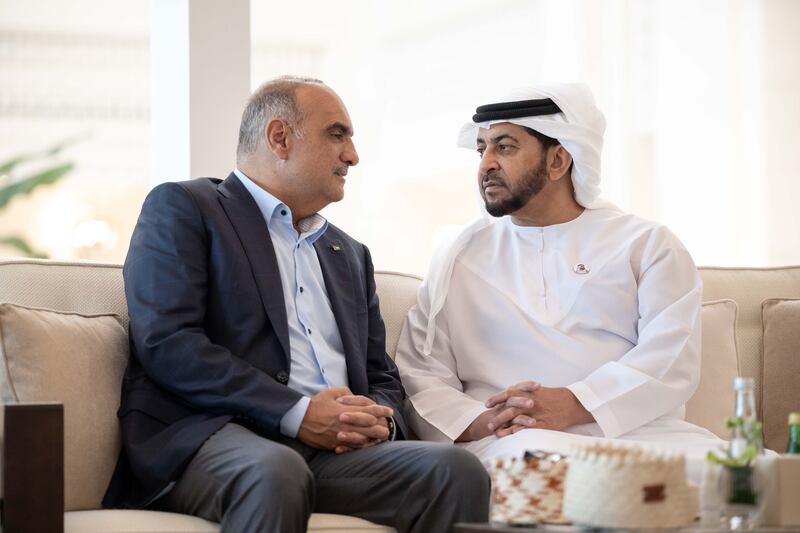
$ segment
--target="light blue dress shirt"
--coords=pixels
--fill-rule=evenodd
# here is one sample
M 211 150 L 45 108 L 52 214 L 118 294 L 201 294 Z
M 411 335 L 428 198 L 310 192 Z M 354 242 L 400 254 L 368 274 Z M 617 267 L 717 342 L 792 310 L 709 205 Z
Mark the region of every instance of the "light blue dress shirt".
M 288 206 L 257 185 L 239 170 L 235 169 L 235 174 L 252 196 L 266 221 L 277 259 L 287 314 L 291 363 L 288 387 L 305 395 L 281 418 L 280 429 L 282 434 L 295 439 L 310 402 L 310 397 L 329 387 L 348 387 L 347 369 L 342 341 L 326 290 L 320 265 L 313 243 L 327 231 L 328 223 L 320 214 L 299 221 L 301 232 L 299 236 L 292 223 L 292 214 Z

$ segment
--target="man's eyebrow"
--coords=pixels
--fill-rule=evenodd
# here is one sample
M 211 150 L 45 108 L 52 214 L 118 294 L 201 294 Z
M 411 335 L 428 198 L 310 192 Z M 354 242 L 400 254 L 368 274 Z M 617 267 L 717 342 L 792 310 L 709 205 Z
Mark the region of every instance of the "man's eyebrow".
M 326 131 L 330 133 L 341 133 L 347 136 L 352 136 L 353 134 L 352 128 L 343 123 L 339 122 L 335 122 L 327 127 Z
M 497 144 L 503 140 L 508 139 L 514 142 L 519 143 L 519 140 L 513 136 L 509 134 L 501 134 L 490 139 L 493 144 Z

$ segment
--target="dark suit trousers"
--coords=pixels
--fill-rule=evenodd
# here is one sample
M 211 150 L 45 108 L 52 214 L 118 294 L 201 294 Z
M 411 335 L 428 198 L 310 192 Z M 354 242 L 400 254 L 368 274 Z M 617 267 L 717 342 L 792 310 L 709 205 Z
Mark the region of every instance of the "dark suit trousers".
M 449 531 L 454 522 L 487 522 L 490 481 L 481 463 L 471 453 L 449 445 L 415 441 L 386 442 L 376 446 L 339 455 L 309 447 L 291 438 L 279 442 L 268 440 L 239 425 L 229 423 L 206 441 L 172 489 L 153 506 L 160 509 L 190 514 L 221 523 L 221 533 L 305 533 L 310 513 L 315 512 L 350 515 L 393 527 L 400 532 L 431 533 Z

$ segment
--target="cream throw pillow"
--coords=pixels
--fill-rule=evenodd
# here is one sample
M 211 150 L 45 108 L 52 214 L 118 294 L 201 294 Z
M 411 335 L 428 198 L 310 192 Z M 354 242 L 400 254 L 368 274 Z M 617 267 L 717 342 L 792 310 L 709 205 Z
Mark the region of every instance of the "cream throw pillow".
M 765 440 L 767 446 L 780 452 L 784 452 L 788 438 L 788 429 L 787 420 L 789 412 L 800 411 L 800 299 L 777 298 L 765 300 L 762 304 L 763 342 L 763 416 Z
M 701 377 L 698 389 L 686 405 L 686 420 L 708 429 L 723 439 L 729 438 L 729 432 L 725 426 L 725 419 L 731 415 L 734 407 L 734 395 L 733 386 L 734 378 L 738 376 L 738 361 L 735 336 L 735 327 L 738 309 L 736 302 L 730 299 L 724 299 L 702 303 L 702 320 Z
M 3 403 L 55 401 L 64 403 L 65 451 L 65 510 L 98 509 L 114 468 L 120 448 L 120 432 L 116 414 L 119 404 L 122 377 L 127 362 L 129 350 L 127 334 L 114 315 L 85 315 L 30 308 L 9 304 L 0 304 L 0 398 Z

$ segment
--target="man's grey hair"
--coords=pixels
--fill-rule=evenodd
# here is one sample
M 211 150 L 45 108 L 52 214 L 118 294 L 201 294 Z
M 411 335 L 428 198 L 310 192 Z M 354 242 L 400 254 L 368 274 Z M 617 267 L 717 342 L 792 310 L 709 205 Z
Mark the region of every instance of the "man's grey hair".
M 285 120 L 297 136 L 302 136 L 302 130 L 303 114 L 297 105 L 295 94 L 297 88 L 302 85 L 309 84 L 325 85 L 321 80 L 309 77 L 291 76 L 282 76 L 263 83 L 250 97 L 243 113 L 240 125 L 237 152 L 237 159 L 241 158 L 256 151 L 259 141 L 263 137 L 266 124 L 272 119 L 277 118 Z

